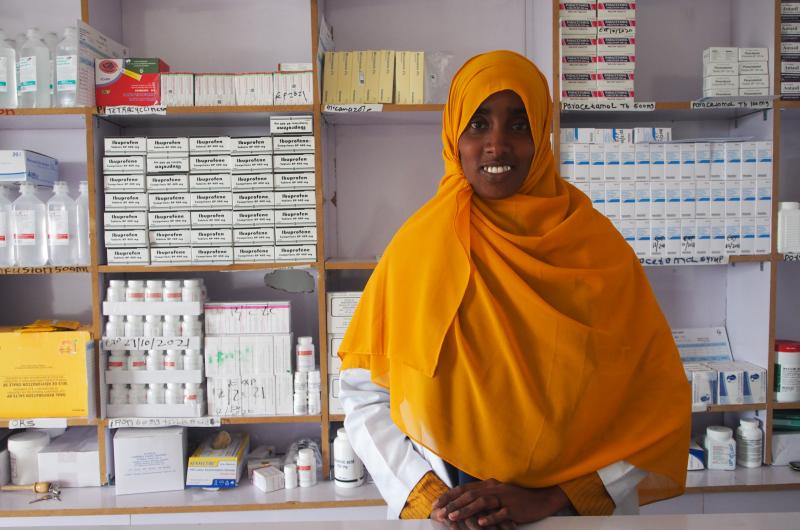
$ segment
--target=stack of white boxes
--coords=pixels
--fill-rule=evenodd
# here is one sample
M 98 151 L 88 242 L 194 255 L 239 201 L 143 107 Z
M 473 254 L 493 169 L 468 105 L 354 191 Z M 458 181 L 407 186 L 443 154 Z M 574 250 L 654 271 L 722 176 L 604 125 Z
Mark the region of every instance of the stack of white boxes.
M 769 96 L 768 48 L 760 48 L 712 47 L 703 51 L 703 97 L 760 96 Z
M 338 349 L 363 292 L 328 292 L 327 297 L 327 317 L 328 351 L 329 403 L 329 414 L 340 414 L 344 413 L 339 400 L 339 373 L 341 365 L 341 361 L 338 356 Z
M 270 118 L 271 136 L 232 138 L 228 137 L 106 138 L 104 159 L 105 209 L 104 222 L 108 264 L 214 264 L 316 261 L 316 225 L 315 146 L 311 116 L 290 116 Z
M 561 175 L 590 197 L 594 206 L 612 221 L 640 258 L 670 258 L 708 256 L 767 254 L 771 252 L 772 170 L 772 142 L 671 143 L 670 129 L 638 128 L 634 129 L 561 129 Z
M 782 99 L 800 100 L 800 2 L 783 1 L 780 6 L 781 10 L 781 46 L 780 50 L 781 68 L 781 92 Z
M 605 102 L 634 102 L 634 72 L 635 66 L 636 2 L 599 2 L 592 0 L 565 1 L 559 4 L 561 55 L 561 98 L 568 101 Z
M 241 302 L 209 303 L 205 304 L 205 367 L 207 378 L 208 410 L 211 415 L 228 417 L 233 416 L 268 416 L 293 414 L 293 393 L 291 307 L 290 302 Z

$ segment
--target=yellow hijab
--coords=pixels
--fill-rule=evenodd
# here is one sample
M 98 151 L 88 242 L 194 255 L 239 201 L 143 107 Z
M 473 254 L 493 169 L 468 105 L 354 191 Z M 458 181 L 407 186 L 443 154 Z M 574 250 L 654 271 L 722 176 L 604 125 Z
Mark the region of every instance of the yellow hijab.
M 671 334 L 636 256 L 609 221 L 593 209 L 588 198 L 558 176 L 550 143 L 552 108 L 545 77 L 528 59 L 507 50 L 472 57 L 455 75 L 444 111 L 442 137 L 445 172 L 436 195 L 411 217 L 395 235 L 371 277 L 339 351 L 344 368 L 369 368 L 373 382 L 389 389 L 392 420 L 406 434 L 461 470 L 481 479 L 494 478 L 529 488 L 564 483 L 622 459 L 651 473 L 639 487 L 642 503 L 680 494 L 684 488 L 691 420 L 690 391 Z M 529 173 L 518 194 L 503 200 L 485 200 L 474 194 L 461 169 L 457 142 L 476 109 L 489 95 L 512 89 L 525 103 L 536 152 Z

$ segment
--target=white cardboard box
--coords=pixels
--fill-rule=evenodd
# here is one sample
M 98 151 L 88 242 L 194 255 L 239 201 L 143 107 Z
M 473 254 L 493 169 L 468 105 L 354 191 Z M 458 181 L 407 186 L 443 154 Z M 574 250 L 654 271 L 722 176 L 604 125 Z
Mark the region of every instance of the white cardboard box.
M 231 175 L 228 173 L 214 173 L 210 174 L 189 174 L 189 190 L 194 192 L 211 191 L 231 191 Z
M 144 192 L 146 189 L 144 174 L 104 174 L 104 191 L 109 192 Z
M 109 212 L 104 212 L 104 227 L 106 230 L 111 229 L 146 229 L 148 224 L 146 211 L 133 211 L 127 212 L 123 211 L 117 212 L 111 211 Z
M 152 230 L 155 229 L 185 229 L 190 228 L 191 224 L 190 212 L 186 211 L 166 211 L 162 212 L 148 212 L 148 228 Z
M 234 263 L 270 263 L 275 261 L 275 247 L 271 245 L 260 245 L 258 246 L 238 246 L 234 247 Z
M 141 248 L 113 248 L 107 250 L 107 263 L 110 265 L 146 265 L 150 263 L 150 255 L 149 248 L 143 247 Z
M 186 454 L 187 450 L 187 429 L 182 427 L 164 427 L 162 428 L 143 428 L 119 429 L 114 436 L 114 465 L 116 485 L 115 491 L 117 495 L 139 493 L 184 490 Z
M 258 227 L 273 226 L 275 223 L 275 215 L 276 211 L 265 209 L 263 210 L 253 210 L 233 211 L 233 224 L 234 228 L 253 227 Z
M 146 155 L 146 137 L 108 137 L 104 139 L 104 154 L 108 156 L 113 155 Z
M 251 173 L 233 174 L 231 181 L 233 191 L 271 191 L 274 186 L 274 178 L 272 172 L 263 172 L 261 173 Z
M 147 177 L 147 190 L 150 192 L 185 192 L 189 191 L 188 178 L 186 174 L 149 174 Z
M 101 486 L 100 463 L 97 435 L 97 430 L 93 428 L 73 428 L 53 440 L 38 455 L 39 481 L 58 482 L 61 487 L 97 487 Z

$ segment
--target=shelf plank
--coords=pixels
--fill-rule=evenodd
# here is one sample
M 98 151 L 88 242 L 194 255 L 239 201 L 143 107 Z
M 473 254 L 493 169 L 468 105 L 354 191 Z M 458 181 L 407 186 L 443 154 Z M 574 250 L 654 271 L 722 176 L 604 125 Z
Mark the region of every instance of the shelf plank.
M 750 411 L 767 410 L 767 403 L 758 403 L 756 404 L 742 404 L 720 405 L 709 405 L 705 412 L 737 412 Z
M 274 423 L 319 423 L 321 420 L 321 415 L 303 415 L 301 416 L 261 416 L 225 417 L 221 418 L 221 424 L 251 424 Z
M 800 402 L 773 402 L 770 407 L 775 410 L 789 410 L 796 409 L 800 410 Z
M 330 414 L 329 417 L 329 421 L 334 422 L 344 422 L 345 418 L 345 414 Z
M 381 506 L 385 504 L 376 487 L 370 484 L 350 490 L 337 490 L 331 481 L 323 481 L 310 488 L 297 488 L 266 493 L 261 492 L 244 479 L 239 487 L 212 492 L 196 488 L 175 491 L 115 496 L 114 487 L 70 488 L 63 490 L 60 503 L 43 502 L 28 504 L 31 499 L 31 492 L 4 492 L 0 497 L 0 517 L 61 516 L 129 514 L 187 513 L 199 512 L 246 511 Z
M 364 259 L 334 258 L 332 258 L 325 261 L 325 268 L 329 270 L 340 270 L 363 269 L 374 269 L 377 265 L 377 260 Z
M 96 426 L 101 424 L 103 420 L 95 418 L 66 418 L 67 426 Z M 0 428 L 8 428 L 9 426 L 10 419 L 0 419 Z
M 800 109 L 800 100 L 780 100 L 779 105 L 781 109 Z
M 73 108 L 34 108 L 0 109 L 0 129 L 31 129 L 35 130 L 56 129 L 85 129 L 86 120 L 93 113 L 93 108 L 83 107 Z
M 167 116 L 177 114 L 186 114 L 243 113 L 282 113 L 313 112 L 313 105 L 288 105 L 276 106 L 209 106 L 175 107 L 167 107 Z
M 103 109 L 99 107 L 94 116 L 122 127 L 158 127 L 169 126 L 192 127 L 213 127 L 222 125 L 239 126 L 267 126 L 267 116 L 277 114 L 313 114 L 314 105 L 287 105 L 283 106 L 210 106 L 188 107 L 167 107 L 165 115 L 152 114 L 136 115 L 104 115 Z
M 577 124 L 588 121 L 639 122 L 686 121 L 716 119 L 726 120 L 738 118 L 768 109 L 728 108 L 691 109 L 691 101 L 655 101 L 655 110 L 646 111 L 630 110 L 598 111 L 570 110 L 561 110 L 560 114 L 562 125 Z M 774 105 L 779 104 L 775 100 Z
M 774 491 L 800 489 L 800 473 L 794 472 L 787 466 L 763 466 L 756 468 L 746 468 L 738 467 L 732 471 L 721 471 L 711 470 L 691 471 L 687 472 L 686 487 L 686 493 L 700 493 Z
M 102 273 L 140 273 L 163 272 L 216 272 L 235 271 L 258 270 L 267 270 L 297 268 L 314 268 L 319 266 L 319 262 L 282 262 L 278 263 L 246 263 L 227 265 L 144 265 L 140 266 L 130 265 L 102 265 L 98 266 L 98 271 Z
M 17 108 L 16 109 L 4 108 L 0 109 L 0 116 L 50 116 L 73 115 L 83 115 L 92 113 L 95 109 L 92 107 L 80 107 L 60 108 Z
M 324 112 L 325 105 L 321 106 L 323 118 L 329 124 L 340 125 L 361 125 L 378 124 L 385 125 L 408 124 L 440 124 L 444 104 L 423 104 L 415 105 L 383 104 L 382 111 L 368 112 Z
M 761 255 L 737 255 L 729 257 L 729 263 L 752 262 L 769 262 L 773 260 L 773 256 L 769 254 L 765 254 Z
M 91 268 L 87 266 L 45 266 L 43 267 L 14 267 L 0 268 L 0 275 L 47 275 L 56 274 L 79 273 L 87 273 L 91 272 Z

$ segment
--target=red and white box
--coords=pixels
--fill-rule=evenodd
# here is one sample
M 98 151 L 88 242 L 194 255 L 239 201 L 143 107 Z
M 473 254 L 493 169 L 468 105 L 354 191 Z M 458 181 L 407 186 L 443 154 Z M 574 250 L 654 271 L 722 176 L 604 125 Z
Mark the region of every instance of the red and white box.
M 106 58 L 95 60 L 95 97 L 97 106 L 152 106 L 161 104 L 161 93 L 160 72 L 169 72 L 169 66 L 160 59 L 154 58 L 126 58 L 122 59 Z

